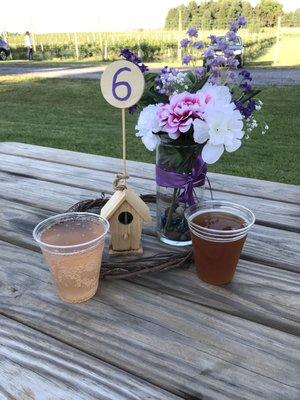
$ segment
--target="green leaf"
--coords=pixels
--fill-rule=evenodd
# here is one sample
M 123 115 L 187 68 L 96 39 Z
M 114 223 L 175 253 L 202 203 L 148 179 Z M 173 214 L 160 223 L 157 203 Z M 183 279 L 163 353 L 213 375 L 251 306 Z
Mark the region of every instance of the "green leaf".
M 192 130 L 187 133 L 183 135 L 181 135 L 179 139 L 174 140 L 169 138 L 166 134 L 160 134 L 162 142 L 159 146 L 159 157 L 158 162 L 163 168 L 167 169 L 174 170 L 180 173 L 189 173 L 192 169 L 199 154 L 201 153 L 203 146 L 194 142 L 192 132 Z
M 189 86 L 189 90 L 191 93 L 195 93 L 203 87 L 207 81 L 209 77 L 209 75 L 207 75 L 201 78 L 201 77 L 190 71 L 190 72 L 187 73 L 187 77 L 191 84 Z
M 262 91 L 260 90 L 255 90 L 250 93 L 243 96 L 240 100 L 243 104 L 244 103 L 249 100 L 253 97 L 260 93 Z

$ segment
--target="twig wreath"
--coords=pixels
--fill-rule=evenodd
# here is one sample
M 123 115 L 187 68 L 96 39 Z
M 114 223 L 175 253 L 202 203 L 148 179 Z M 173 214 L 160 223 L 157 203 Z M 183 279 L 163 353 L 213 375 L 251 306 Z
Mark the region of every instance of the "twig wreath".
M 188 268 L 193 260 L 193 255 L 192 250 L 187 250 L 185 251 L 173 251 L 146 256 L 136 257 L 138 256 L 110 260 L 110 259 L 102 261 L 101 272 L 101 279 L 122 279 L 130 277 L 139 276 L 151 272 L 161 272 L 176 268 Z M 67 212 L 92 212 L 99 213 L 102 207 L 106 204 L 109 199 L 103 192 L 100 198 L 81 201 L 72 206 Z M 156 203 L 156 195 L 149 194 L 140 196 L 143 201 L 147 203 Z

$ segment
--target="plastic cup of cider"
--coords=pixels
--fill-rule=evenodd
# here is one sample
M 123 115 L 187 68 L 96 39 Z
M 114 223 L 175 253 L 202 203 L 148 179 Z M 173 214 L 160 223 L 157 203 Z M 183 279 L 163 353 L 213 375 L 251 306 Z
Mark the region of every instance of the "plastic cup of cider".
M 189 225 L 192 241 L 196 271 L 199 278 L 205 282 L 215 285 L 220 285 L 229 283 L 232 279 L 235 273 L 242 249 L 248 233 L 255 221 L 255 216 L 248 208 L 231 202 L 219 200 L 208 200 L 192 206 L 186 210 L 185 215 Z
M 85 212 L 60 214 L 49 218 L 43 221 L 36 226 L 33 232 L 33 237 L 40 247 L 51 272 L 60 297 L 64 301 L 73 303 L 77 303 L 85 301 L 93 297 L 98 288 L 100 271 L 105 238 L 109 228 L 109 224 L 107 220 L 95 214 Z

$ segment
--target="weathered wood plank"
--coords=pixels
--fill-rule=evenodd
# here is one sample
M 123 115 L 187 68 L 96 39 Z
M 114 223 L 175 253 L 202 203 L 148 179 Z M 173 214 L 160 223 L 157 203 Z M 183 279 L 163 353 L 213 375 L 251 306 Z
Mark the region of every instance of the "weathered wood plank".
M 1 300 L 0 312 L 23 323 L 127 371 L 184 398 L 253 399 L 297 399 L 299 394 L 297 367 L 300 357 L 298 349 L 299 339 L 294 336 L 180 299 L 124 281 L 112 282 L 102 282 L 101 289 L 95 298 L 84 304 L 67 304 L 60 301 L 49 282 L 49 272 L 43 268 L 39 268 L 42 258 L 40 254 L 19 248 L 18 252 L 23 252 L 22 263 L 17 262 L 17 257 L 10 259 L 5 252 L 0 261 Z
M 43 160 L 56 162 L 76 166 L 115 173 L 122 169 L 122 164 L 121 160 L 109 157 L 100 156 L 64 150 L 19 143 L 8 142 L 0 143 L 0 152 L 7 154 L 18 155 Z M 299 204 L 300 198 L 299 186 L 294 185 L 290 185 L 262 180 L 246 178 L 228 175 L 211 173 L 209 175 L 214 189 L 231 193 L 237 193 L 249 196 L 294 203 Z M 138 177 L 142 176 L 151 180 L 154 176 L 154 165 L 129 160 L 128 165 L 130 175 Z
M 60 196 L 53 202 L 57 204 L 58 200 L 62 200 L 62 192 L 56 183 L 68 185 L 67 193 L 68 207 L 78 201 L 81 193 L 84 199 L 89 192 L 91 199 L 99 196 L 101 192 L 112 193 L 112 183 L 115 177 L 113 173 L 103 172 L 82 168 L 19 157 L 3 155 L 0 159 L 0 170 L 5 171 L 0 173 L 0 196 L 10 199 L 21 200 L 28 203 L 33 196 L 41 196 L 41 202 L 47 200 L 47 195 L 52 196 Z M 246 196 L 215 191 L 214 197 L 232 201 L 242 204 L 252 209 L 257 218 L 257 223 L 265 225 L 293 231 L 300 231 L 300 208 L 297 204 L 284 203 L 276 201 L 260 199 Z M 130 185 L 140 193 L 155 193 L 155 184 L 154 180 L 134 177 L 130 179 Z M 36 200 L 32 203 L 44 207 L 44 205 L 36 203 Z M 206 195 L 209 196 L 208 190 Z
M 242 258 L 274 267 L 296 272 L 299 271 L 299 256 L 300 240 L 299 236 L 295 233 L 257 225 L 255 225 L 249 234 L 242 254 Z M 53 212 L 30 206 L 5 200 L 0 198 L 0 239 L 32 249 L 36 249 L 36 245 L 33 242 L 32 235 L 32 231 L 35 225 L 43 219 L 53 215 Z M 154 235 L 153 226 L 148 225 L 143 231 L 148 235 L 143 235 L 144 248 L 155 253 L 159 251 L 170 251 L 170 247 L 159 243 L 157 239 L 149 238 L 148 234 Z
M 194 267 L 184 271 L 180 270 L 170 270 L 165 276 L 160 273 L 148 274 L 141 277 L 131 278 L 130 281 L 180 298 L 234 315 L 283 331 L 300 336 L 300 275 L 295 273 L 269 267 L 240 259 L 234 279 L 230 284 L 219 287 L 206 284 L 196 277 Z
M 243 260 L 240 260 L 234 279 L 230 284 L 220 287 L 206 284 L 197 278 L 193 266 L 188 270 L 174 270 L 167 273 L 146 274 L 142 277 L 127 279 L 131 282 L 199 304 L 215 309 L 292 334 L 300 334 L 300 307 L 299 302 L 300 288 L 300 275 Z M 5 258 L 13 264 L 14 260 L 22 259 L 23 249 L 0 241 Z M 36 263 L 36 258 L 30 258 L 31 267 L 30 272 L 35 278 L 39 278 L 35 271 L 41 268 L 47 270 L 45 263 Z M 153 249 L 148 251 L 148 253 L 159 251 L 153 242 Z M 151 247 L 150 243 L 147 243 L 147 249 Z M 51 283 L 50 277 L 46 282 Z M 19 266 L 19 271 L 23 267 Z M 31 252 L 26 254 L 30 256 Z
M 37 331 L 8 318 L 0 315 L 0 399 L 2 393 L 15 399 L 60 400 L 120 400 L 155 399 L 160 400 L 181 399 L 178 397 L 112 366 Z
M 76 202 L 97 197 L 97 193 L 87 189 L 75 187 L 70 188 L 69 186 L 62 184 L 49 182 L 7 173 L 0 172 L 0 197 L 5 199 L 30 205 L 52 211 L 59 212 L 65 211 Z

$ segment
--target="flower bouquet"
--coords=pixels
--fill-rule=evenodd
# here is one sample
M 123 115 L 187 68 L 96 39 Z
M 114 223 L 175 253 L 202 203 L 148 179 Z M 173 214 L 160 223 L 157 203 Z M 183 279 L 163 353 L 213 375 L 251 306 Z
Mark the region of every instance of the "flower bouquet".
M 148 150 L 157 150 L 156 167 L 157 197 L 157 230 L 161 240 L 170 244 L 181 245 L 190 244 L 189 230 L 184 214 L 185 208 L 202 200 L 206 180 L 207 164 L 212 164 L 219 160 L 224 151 L 234 152 L 241 146 L 243 137 L 248 138 L 250 132 L 258 126 L 253 113 L 261 108 L 262 102 L 255 97 L 260 92 L 252 88 L 251 83 L 252 79 L 248 71 L 237 69 L 239 62 L 235 56 L 230 44 L 235 40 L 238 29 L 246 24 L 245 18 L 240 16 L 230 24 L 230 29 L 226 36 L 218 37 L 211 35 L 209 46 L 198 40 L 198 30 L 193 27 L 188 29 L 186 38 L 181 41 L 181 47 L 187 51 L 181 60 L 187 67 L 190 63 L 192 68 L 183 71 L 165 66 L 159 73 L 149 73 L 147 68 L 136 55 L 128 49 L 122 49 L 121 54 L 124 58 L 137 64 L 145 75 L 145 92 L 138 104 L 128 110 L 133 113 L 136 108 L 141 109 L 136 128 L 136 135 L 140 138 Z M 201 59 L 205 59 L 205 66 L 197 67 L 196 62 Z M 266 124 L 263 129 L 263 134 L 268 128 Z

